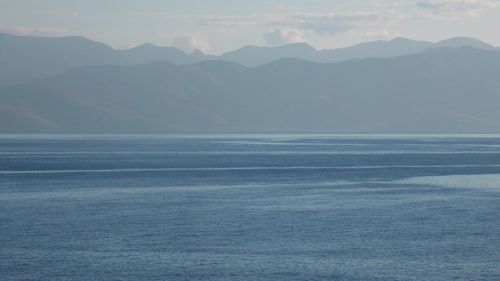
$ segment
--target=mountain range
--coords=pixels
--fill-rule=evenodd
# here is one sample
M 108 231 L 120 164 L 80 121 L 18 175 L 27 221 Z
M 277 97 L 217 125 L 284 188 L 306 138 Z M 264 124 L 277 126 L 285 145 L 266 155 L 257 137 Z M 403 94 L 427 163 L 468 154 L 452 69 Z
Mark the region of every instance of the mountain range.
M 79 37 L 53 38 L 24 37 L 2 34 L 0 40 L 0 132 L 9 133 L 211 133 L 234 132 L 295 132 L 375 133 L 499 133 L 500 127 L 500 50 L 488 44 L 471 38 L 456 38 L 435 43 L 416 41 L 401 38 L 360 44 L 349 48 L 329 50 L 317 50 L 306 44 L 295 44 L 277 47 L 247 47 L 218 56 L 212 56 L 197 52 L 187 54 L 174 48 L 145 44 L 129 50 L 116 50 L 103 44 Z
M 162 61 L 167 61 L 177 64 L 190 64 L 210 60 L 220 60 L 237 63 L 246 66 L 256 66 L 285 58 L 295 58 L 318 63 L 332 63 L 355 59 L 402 56 L 403 55 L 415 54 L 431 48 L 450 47 L 456 48 L 467 46 L 487 50 L 494 50 L 493 46 L 473 38 L 459 37 L 450 39 L 435 43 L 423 41 L 418 41 L 402 38 L 397 38 L 390 41 L 377 41 L 360 44 L 346 48 L 318 50 L 305 43 L 298 43 L 274 47 L 247 46 L 218 56 L 205 54 L 198 50 L 188 54 L 173 47 L 160 47 L 148 43 L 126 50 L 116 50 L 102 43 L 93 41 L 83 37 L 57 37 L 53 38 L 43 37 L 18 36 L 0 33 L 0 85 L 22 83 L 48 77 L 72 68 L 89 65 L 100 64 L 134 65 Z

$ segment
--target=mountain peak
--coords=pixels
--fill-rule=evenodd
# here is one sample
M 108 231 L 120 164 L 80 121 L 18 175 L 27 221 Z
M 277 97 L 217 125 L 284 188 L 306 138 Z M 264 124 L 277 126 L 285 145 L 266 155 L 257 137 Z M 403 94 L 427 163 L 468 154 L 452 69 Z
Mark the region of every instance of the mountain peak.
M 468 37 L 455 37 L 450 39 L 442 40 L 436 44 L 442 47 L 454 47 L 454 48 L 467 46 L 476 48 L 489 50 L 494 48 L 493 46 L 480 40 L 474 38 Z
M 316 51 L 316 49 L 312 46 L 309 44 L 305 42 L 296 42 L 298 43 L 293 43 L 285 45 L 279 46 L 277 47 L 288 48 L 297 49 L 309 51 Z
M 149 43 L 144 43 L 131 48 L 132 49 L 149 49 L 155 48 L 159 47 L 153 44 L 148 42 Z
M 204 54 L 200 49 L 196 49 L 189 55 L 196 56 L 205 56 L 205 52 Z
M 292 43 L 280 45 L 272 46 L 263 46 L 251 45 L 247 45 L 236 50 L 227 52 L 226 54 L 240 51 L 244 51 L 260 49 L 293 49 L 312 50 L 316 50 L 314 47 L 305 42 L 299 42 L 295 43 Z
M 416 41 L 408 38 L 407 38 L 399 36 L 400 37 L 396 37 L 388 41 L 393 42 L 411 42 Z

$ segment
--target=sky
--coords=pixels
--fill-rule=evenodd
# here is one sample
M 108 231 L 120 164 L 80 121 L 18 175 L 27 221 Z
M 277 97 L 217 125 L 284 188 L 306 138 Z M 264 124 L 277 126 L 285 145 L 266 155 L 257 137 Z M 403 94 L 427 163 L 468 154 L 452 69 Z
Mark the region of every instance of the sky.
M 417 40 L 436 41 L 459 36 L 473 37 L 500 47 L 500 0 L 373 0 L 207 0 L 0 0 L 0 32 L 23 35 L 44 36 L 60 36 L 77 35 L 103 42 L 115 48 L 126 49 L 145 43 L 151 43 L 162 46 L 174 46 L 189 52 L 199 49 L 206 53 L 219 54 L 248 45 L 272 46 L 298 42 L 305 42 L 319 49 L 327 49 L 344 47 L 363 42 L 404 37 Z

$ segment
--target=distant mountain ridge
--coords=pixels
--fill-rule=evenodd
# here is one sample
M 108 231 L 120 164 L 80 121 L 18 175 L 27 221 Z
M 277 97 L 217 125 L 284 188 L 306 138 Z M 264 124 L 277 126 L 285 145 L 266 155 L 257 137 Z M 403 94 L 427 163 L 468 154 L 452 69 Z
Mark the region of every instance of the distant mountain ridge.
M 283 58 L 296 58 L 308 61 L 320 63 L 334 63 L 352 59 L 375 58 L 391 57 L 415 54 L 431 48 L 458 48 L 466 46 L 487 50 L 495 50 L 493 46 L 473 38 L 461 37 L 453 38 L 441 41 L 436 43 L 424 41 L 417 41 L 399 37 L 389 41 L 375 41 L 358 44 L 350 47 L 334 49 L 317 50 L 305 43 L 300 43 L 275 47 L 262 47 L 248 46 L 222 55 L 221 59 L 227 60 L 249 66 L 255 66 Z M 254 58 L 256 53 L 261 55 L 256 59 Z
M 444 47 L 457 47 L 468 46 L 486 50 L 494 50 L 493 46 L 472 38 L 454 38 L 435 43 L 398 38 L 390 41 L 378 41 L 365 43 L 346 48 L 327 50 L 317 50 L 305 43 L 300 43 L 274 47 L 265 47 L 249 46 L 218 56 L 207 55 L 198 51 L 189 54 L 172 47 L 160 47 L 150 44 L 144 44 L 128 50 L 116 50 L 104 44 L 81 37 L 58 37 L 54 38 L 19 36 L 0 33 L 0 85 L 16 84 L 23 83 L 49 77 L 75 67 L 98 64 L 128 65 L 149 63 L 159 61 L 169 61 L 176 64 L 190 64 L 210 60 L 223 60 L 249 66 L 255 66 L 260 65 L 284 58 L 295 58 L 318 63 L 329 63 L 373 57 L 392 57 L 419 53 L 429 48 Z
M 500 78 L 500 52 L 468 47 L 427 49 L 421 53 L 384 58 L 372 58 L 320 64 L 295 58 L 282 59 L 253 67 L 220 60 L 212 60 L 191 64 L 175 64 L 167 62 L 157 62 L 139 65 L 97 65 L 78 67 L 39 81 L 0 88 L 0 133 L 183 133 L 271 132 L 388 133 L 500 133 Z
M 102 43 L 90 40 L 83 37 L 39 37 L 17 36 L 0 33 L 0 85 L 22 83 L 48 77 L 76 67 L 99 64 L 109 64 L 124 65 L 141 64 L 164 60 L 180 64 L 191 63 L 211 58 L 211 56 L 202 57 L 198 54 L 192 56 L 172 47 L 158 47 L 151 44 L 146 44 L 127 50 L 116 50 Z

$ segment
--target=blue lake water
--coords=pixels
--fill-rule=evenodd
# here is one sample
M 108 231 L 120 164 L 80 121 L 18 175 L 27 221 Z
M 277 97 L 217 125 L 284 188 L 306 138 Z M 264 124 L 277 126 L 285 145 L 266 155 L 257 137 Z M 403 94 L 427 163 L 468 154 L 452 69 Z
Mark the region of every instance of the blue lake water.
M 0 135 L 0 280 L 500 280 L 500 137 L 392 136 L 265 135 L 191 136 L 38 136 Z

